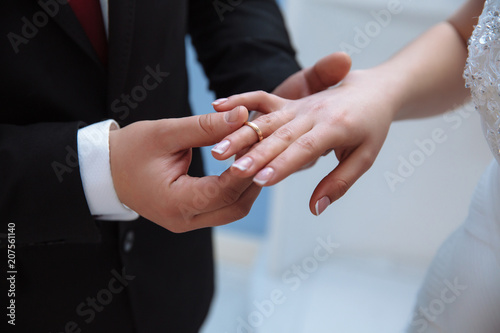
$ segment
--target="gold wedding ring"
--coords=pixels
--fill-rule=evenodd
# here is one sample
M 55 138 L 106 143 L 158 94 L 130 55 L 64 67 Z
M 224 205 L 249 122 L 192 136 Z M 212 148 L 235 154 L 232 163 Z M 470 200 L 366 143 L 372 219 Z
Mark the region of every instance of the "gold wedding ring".
M 255 131 L 258 136 L 258 140 L 259 142 L 263 140 L 264 139 L 262 131 L 260 129 L 255 123 L 247 121 L 244 125 L 246 125 L 250 127 Z

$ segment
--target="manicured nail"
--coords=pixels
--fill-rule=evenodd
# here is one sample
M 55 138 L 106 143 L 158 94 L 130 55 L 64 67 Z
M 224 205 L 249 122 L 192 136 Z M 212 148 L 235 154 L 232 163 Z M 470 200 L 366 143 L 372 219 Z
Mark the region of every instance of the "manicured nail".
M 271 168 L 271 167 L 267 167 L 262 170 L 254 177 L 253 181 L 259 185 L 263 186 L 271 179 L 274 174 L 274 169 Z
M 212 103 L 213 106 L 217 106 L 222 104 L 228 101 L 228 98 L 221 98 L 219 99 L 218 99 L 213 102 Z
M 211 151 L 216 153 L 219 154 L 224 154 L 228 149 L 230 145 L 230 141 L 226 140 L 224 140 L 222 141 L 213 147 Z
M 237 121 L 239 119 L 239 115 L 240 107 L 237 108 L 230 111 L 225 112 L 225 119 L 227 123 L 233 123 Z
M 324 197 L 317 201 L 315 205 L 316 216 L 318 216 L 322 214 L 331 203 L 331 202 L 328 196 L 324 196 Z
M 232 164 L 232 167 L 234 167 L 242 171 L 246 171 L 253 163 L 253 160 L 249 157 L 243 157 Z

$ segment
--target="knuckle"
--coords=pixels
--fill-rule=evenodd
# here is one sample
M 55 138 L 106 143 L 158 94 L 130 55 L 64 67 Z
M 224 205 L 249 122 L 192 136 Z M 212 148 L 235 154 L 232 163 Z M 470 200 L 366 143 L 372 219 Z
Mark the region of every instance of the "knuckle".
M 360 166 L 361 166 L 363 170 L 369 169 L 373 164 L 375 159 L 375 154 L 370 151 L 366 151 L 361 154 L 360 153 L 359 160 Z
M 202 130 L 208 135 L 211 136 L 215 134 L 215 123 L 213 118 L 213 114 L 207 114 L 209 115 L 205 115 L 198 118 L 199 125 Z
M 270 114 L 266 114 L 259 117 L 258 120 L 266 125 L 272 124 L 276 118 L 277 117 L 276 113 L 268 113 Z
M 256 97 L 260 99 L 266 98 L 268 97 L 268 93 L 262 90 L 259 90 L 255 92 Z
M 324 110 L 326 106 L 326 103 L 323 101 L 318 101 L 311 104 L 310 111 L 313 112 L 319 112 Z
M 259 126 L 261 125 L 264 126 L 263 131 L 265 132 L 269 132 L 289 122 L 294 119 L 294 114 L 284 111 L 274 111 L 260 116 L 256 119 Z
M 293 132 L 289 129 L 285 127 L 282 127 L 273 133 L 273 134 L 275 137 L 287 143 L 291 142 L 292 141 L 294 137 Z
M 249 214 L 251 208 L 252 207 L 244 203 L 240 203 L 236 205 L 235 206 L 233 212 L 233 217 L 234 221 L 240 220 L 241 219 L 245 217 Z
M 313 154 L 316 150 L 316 143 L 314 138 L 307 136 L 301 136 L 296 142 L 299 147 L 308 152 Z
M 340 110 L 335 110 L 335 112 L 330 112 L 330 116 L 326 118 L 326 124 L 331 127 L 339 127 L 344 129 L 347 131 L 352 130 L 354 125 L 353 121 L 350 116 L 346 110 L 338 109 Z
M 291 161 L 289 159 L 286 155 L 282 154 L 280 154 L 270 163 L 267 165 L 270 167 L 274 169 L 274 170 L 278 170 L 280 169 L 279 166 L 285 166 L 289 165 Z
M 233 204 L 238 200 L 240 196 L 240 192 L 232 188 L 225 188 L 222 192 L 222 199 L 224 203 L 224 204 L 228 206 Z
M 352 116 L 348 115 L 344 115 L 342 119 L 342 125 L 345 129 L 347 133 L 350 133 L 359 132 L 359 126 L 353 118 Z
M 333 184 L 333 189 L 336 197 L 339 198 L 343 196 L 349 190 L 350 186 L 348 182 L 343 179 L 336 179 Z

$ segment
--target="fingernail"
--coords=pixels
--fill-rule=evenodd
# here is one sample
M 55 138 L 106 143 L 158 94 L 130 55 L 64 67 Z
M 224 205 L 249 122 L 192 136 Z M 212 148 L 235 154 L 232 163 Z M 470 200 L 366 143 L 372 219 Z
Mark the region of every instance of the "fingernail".
M 328 196 L 324 196 L 324 197 L 317 201 L 315 205 L 316 216 L 318 216 L 322 214 L 331 203 L 331 202 Z
M 224 140 L 214 146 L 211 151 L 217 153 L 217 154 L 221 154 L 225 153 L 228 149 L 230 145 L 230 141 L 226 140 Z
M 212 105 L 217 106 L 222 104 L 228 101 L 228 98 L 221 98 L 219 99 L 218 99 L 213 102 L 212 101 Z
M 267 167 L 262 170 L 254 177 L 253 181 L 259 185 L 263 186 L 264 185 L 271 179 L 274 173 L 274 171 L 271 167 Z
M 225 119 L 227 123 L 233 123 L 237 121 L 239 117 L 239 112 L 240 108 L 239 107 L 230 111 L 225 112 Z
M 232 164 L 232 167 L 234 167 L 242 171 L 246 171 L 253 163 L 253 160 L 249 157 L 243 157 Z

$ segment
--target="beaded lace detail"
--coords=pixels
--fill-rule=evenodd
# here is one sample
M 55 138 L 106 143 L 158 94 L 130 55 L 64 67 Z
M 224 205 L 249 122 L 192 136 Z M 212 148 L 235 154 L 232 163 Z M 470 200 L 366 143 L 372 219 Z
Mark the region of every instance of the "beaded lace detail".
M 468 48 L 469 54 L 463 76 L 466 82 L 466 87 L 470 88 L 473 102 L 481 116 L 484 134 L 489 146 L 498 162 L 500 163 L 500 1 L 494 1 L 487 0 L 482 13 L 470 39 Z

